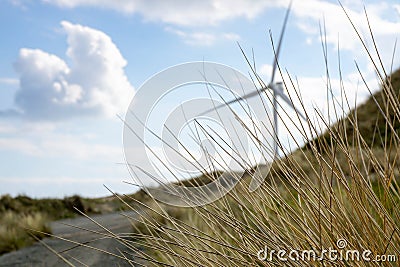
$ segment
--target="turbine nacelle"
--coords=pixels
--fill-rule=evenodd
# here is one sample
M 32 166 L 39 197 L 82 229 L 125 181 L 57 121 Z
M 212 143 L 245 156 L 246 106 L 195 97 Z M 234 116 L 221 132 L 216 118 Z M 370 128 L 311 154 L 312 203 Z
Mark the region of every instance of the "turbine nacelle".
M 284 88 L 283 82 L 277 82 L 275 83 L 271 83 L 264 89 L 269 89 L 273 92 L 280 91 L 278 92 L 284 93 L 285 89 Z
M 284 92 L 284 89 L 283 82 L 276 82 L 274 85 L 276 90 L 281 90 L 279 91 Z

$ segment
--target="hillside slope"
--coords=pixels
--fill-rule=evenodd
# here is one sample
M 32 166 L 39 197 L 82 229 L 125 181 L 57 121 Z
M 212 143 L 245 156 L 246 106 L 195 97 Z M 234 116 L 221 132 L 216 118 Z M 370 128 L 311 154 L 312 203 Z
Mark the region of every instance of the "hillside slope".
M 363 103 L 351 111 L 346 118 L 342 119 L 330 128 L 335 132 L 345 130 L 345 134 L 349 145 L 356 145 L 355 137 L 362 137 L 368 147 L 381 147 L 385 145 L 385 143 L 391 140 L 394 141 L 393 137 L 394 133 L 399 134 L 400 126 L 399 110 L 400 106 L 400 68 L 388 77 L 385 85 L 377 92 L 371 96 Z M 330 144 L 329 134 L 325 133 L 315 141 Z M 389 127 L 387 122 L 390 122 L 393 126 Z

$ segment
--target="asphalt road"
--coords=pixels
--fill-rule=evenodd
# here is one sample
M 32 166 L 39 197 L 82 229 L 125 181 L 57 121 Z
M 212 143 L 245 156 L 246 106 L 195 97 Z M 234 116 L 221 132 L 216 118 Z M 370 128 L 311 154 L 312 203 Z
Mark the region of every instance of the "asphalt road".
M 82 217 L 64 220 L 55 222 L 51 224 L 52 231 L 54 235 L 81 243 L 88 242 L 87 245 L 113 253 L 121 255 L 119 251 L 127 252 L 127 247 L 114 239 L 110 238 L 105 238 L 99 234 L 65 225 L 69 224 L 77 227 L 99 232 L 103 233 L 107 232 L 87 218 Z M 126 261 L 105 253 L 93 249 L 75 245 L 69 242 L 55 238 L 46 238 L 42 241 L 52 249 L 57 252 L 74 266 L 133 266 Z M 43 244 L 37 242 L 36 244 L 18 251 L 6 254 L 0 257 L 0 266 L 8 267 L 47 266 L 45 267 L 58 266 L 72 266 L 68 264 Z M 128 233 L 132 231 L 131 225 L 129 219 L 119 213 L 113 213 L 109 214 L 92 216 L 91 218 L 114 233 L 119 234 Z M 140 262 L 133 256 L 131 252 L 128 258 L 134 262 Z M 132 217 L 138 214 L 134 212 L 128 212 L 123 214 Z

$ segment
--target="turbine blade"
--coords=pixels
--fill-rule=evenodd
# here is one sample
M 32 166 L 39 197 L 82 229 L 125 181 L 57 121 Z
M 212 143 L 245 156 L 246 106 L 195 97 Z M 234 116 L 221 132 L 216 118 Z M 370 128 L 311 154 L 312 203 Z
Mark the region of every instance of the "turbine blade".
M 274 153 L 274 159 L 277 159 L 279 154 L 278 141 L 278 115 L 277 108 L 278 110 L 277 94 L 273 93 L 273 103 L 272 101 L 273 107 L 273 125 L 274 137 L 273 135 L 274 141 L 273 145 Z M 274 93 L 274 90 L 273 91 Z
M 275 55 L 274 57 L 272 74 L 271 76 L 271 80 L 270 84 L 272 84 L 274 80 L 276 72 L 278 60 L 282 43 L 284 34 L 286 29 L 287 21 L 288 23 L 289 14 L 291 9 L 292 3 L 292 1 L 291 1 L 288 7 L 285 17 L 281 32 L 280 37 Z
M 296 111 L 303 120 L 307 121 L 306 117 L 303 114 L 300 110 L 295 107 L 291 101 L 288 96 L 285 95 L 282 91 L 278 90 L 273 87 L 270 88 L 280 97 L 290 106 Z
M 231 100 L 225 103 L 219 105 L 213 108 L 199 114 L 198 116 L 202 116 L 210 112 L 232 104 L 255 96 L 265 91 L 269 87 L 266 87 L 259 90 L 258 89 L 241 97 Z

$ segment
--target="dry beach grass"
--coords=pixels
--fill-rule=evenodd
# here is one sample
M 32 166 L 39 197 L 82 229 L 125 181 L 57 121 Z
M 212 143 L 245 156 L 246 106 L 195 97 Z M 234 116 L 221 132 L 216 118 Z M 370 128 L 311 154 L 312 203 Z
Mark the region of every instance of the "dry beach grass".
M 31 244 L 37 239 L 42 239 L 46 234 L 51 232 L 47 224 L 49 220 L 46 215 L 42 213 L 26 214 L 20 214 L 12 211 L 8 211 L 1 214 L 0 223 L 0 254 L 11 251 L 16 250 Z
M 400 197 L 399 193 L 400 169 L 399 149 L 400 103 L 400 69 L 389 75 L 381 63 L 377 47 L 369 50 L 355 27 L 353 26 L 375 70 L 381 89 L 378 93 L 372 94 L 365 104 L 358 106 L 344 117 L 340 117 L 349 105 L 346 96 L 346 88 L 342 87 L 342 99 L 338 100 L 340 110 L 331 110 L 329 118 L 325 118 L 315 109 L 317 116 L 321 119 L 319 123 L 328 127 L 324 133 L 311 140 L 304 146 L 284 155 L 281 159 L 274 161 L 263 185 L 254 192 L 248 192 L 249 176 L 242 178 L 239 185 L 224 198 L 205 206 L 190 208 L 174 208 L 155 202 L 140 203 L 147 210 L 136 224 L 133 244 L 147 248 L 146 253 L 137 251 L 138 255 L 148 260 L 148 265 L 159 266 L 350 266 L 396 266 L 400 260 Z M 373 260 L 378 255 L 392 255 L 381 261 L 372 261 L 349 259 L 333 260 L 327 257 L 322 260 L 288 260 L 284 262 L 275 255 L 266 254 L 264 259 L 258 259 L 259 250 L 278 251 L 313 251 L 320 256 L 328 247 L 339 251 L 356 250 L 360 252 L 370 249 Z M 301 125 L 305 137 L 309 131 L 316 135 L 321 126 L 309 120 Z M 296 88 L 294 80 L 287 80 L 285 85 Z M 327 75 L 327 92 L 329 95 L 329 75 Z M 371 30 L 371 41 L 376 44 Z M 364 77 L 360 74 L 360 80 L 364 81 Z M 331 126 L 331 121 L 337 122 Z

